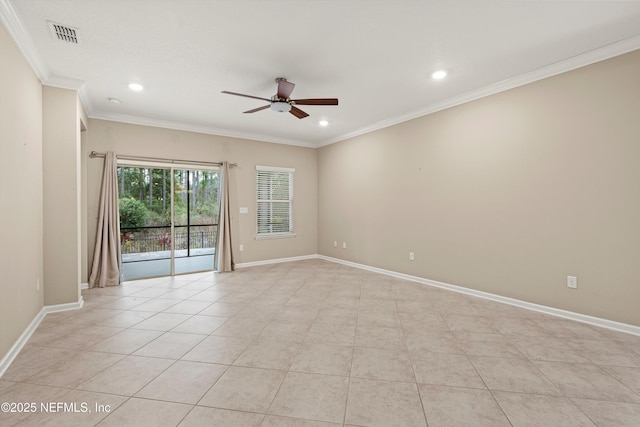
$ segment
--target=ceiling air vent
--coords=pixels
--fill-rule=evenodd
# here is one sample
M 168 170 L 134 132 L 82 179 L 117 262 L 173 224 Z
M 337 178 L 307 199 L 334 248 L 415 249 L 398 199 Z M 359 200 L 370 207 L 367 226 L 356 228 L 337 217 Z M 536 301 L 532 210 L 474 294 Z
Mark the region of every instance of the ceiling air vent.
M 64 25 L 48 21 L 49 28 L 53 37 L 57 40 L 73 44 L 79 44 L 80 40 L 79 36 L 78 29 Z

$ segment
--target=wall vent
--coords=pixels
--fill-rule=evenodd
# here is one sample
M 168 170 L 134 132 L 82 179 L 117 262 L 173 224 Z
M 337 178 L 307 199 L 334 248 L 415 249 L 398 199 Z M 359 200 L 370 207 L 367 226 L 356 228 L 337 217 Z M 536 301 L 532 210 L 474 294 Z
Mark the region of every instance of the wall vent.
M 64 25 L 48 21 L 49 28 L 51 32 L 53 38 L 63 42 L 74 44 L 79 44 L 80 42 L 79 34 L 78 29 Z

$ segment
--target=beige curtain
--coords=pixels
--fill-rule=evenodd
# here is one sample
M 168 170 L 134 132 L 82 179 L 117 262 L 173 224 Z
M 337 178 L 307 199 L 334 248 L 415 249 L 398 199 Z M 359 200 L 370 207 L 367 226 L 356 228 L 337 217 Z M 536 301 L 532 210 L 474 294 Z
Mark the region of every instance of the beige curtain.
M 234 270 L 234 264 L 231 239 L 230 209 L 229 198 L 229 167 L 228 162 L 223 162 L 221 168 L 221 182 L 220 209 L 217 236 L 217 247 L 215 253 L 215 264 L 218 272 L 229 272 Z
M 89 279 L 90 288 L 120 285 L 120 270 L 121 253 L 118 197 L 117 162 L 114 152 L 107 152 L 105 156 L 100 198 L 98 226 L 92 269 Z

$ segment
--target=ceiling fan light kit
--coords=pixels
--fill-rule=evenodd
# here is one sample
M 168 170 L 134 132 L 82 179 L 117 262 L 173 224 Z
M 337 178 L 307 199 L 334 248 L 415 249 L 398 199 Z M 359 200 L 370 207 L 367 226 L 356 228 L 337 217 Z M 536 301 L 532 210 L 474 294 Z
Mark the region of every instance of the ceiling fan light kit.
M 284 101 L 273 101 L 270 105 L 270 109 L 274 111 L 282 113 L 285 112 L 290 112 L 291 110 L 291 106 L 288 102 Z
M 269 104 L 264 106 L 245 111 L 243 113 L 254 113 L 268 108 L 274 111 L 282 113 L 288 112 L 300 119 L 307 117 L 309 114 L 298 108 L 294 105 L 338 105 L 338 98 L 320 98 L 298 99 L 291 99 L 290 96 L 296 84 L 287 81 L 285 78 L 279 77 L 274 80 L 278 84 L 277 93 L 271 99 L 227 91 L 222 91 L 222 93 L 267 101 Z

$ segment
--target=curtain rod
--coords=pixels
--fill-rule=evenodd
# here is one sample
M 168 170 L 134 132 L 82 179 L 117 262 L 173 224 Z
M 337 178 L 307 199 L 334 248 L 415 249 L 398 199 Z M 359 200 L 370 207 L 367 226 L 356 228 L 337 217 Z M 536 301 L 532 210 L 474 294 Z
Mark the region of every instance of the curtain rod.
M 137 156 L 126 156 L 116 155 L 116 158 L 124 160 L 129 160 L 152 161 L 170 163 L 185 164 L 204 165 L 202 166 L 209 165 L 222 166 L 222 162 L 209 162 L 201 161 L 185 160 L 169 159 L 149 157 Z M 92 151 L 89 155 L 90 158 L 95 158 L 97 157 L 104 158 L 106 154 L 100 152 Z M 229 167 L 236 167 L 238 163 L 229 163 Z

